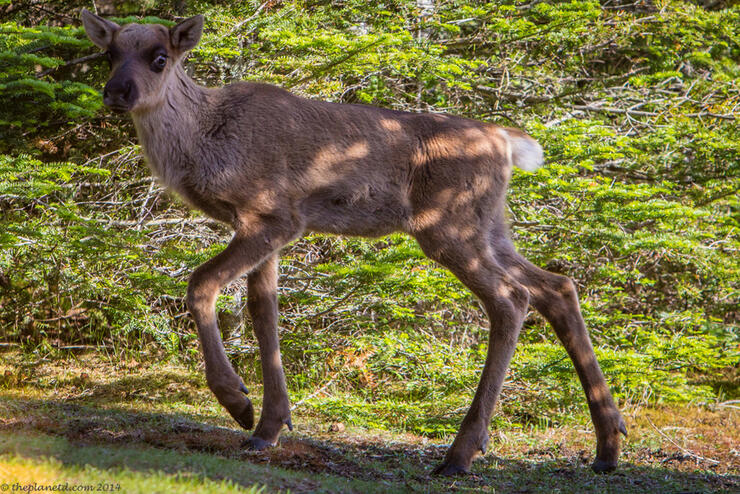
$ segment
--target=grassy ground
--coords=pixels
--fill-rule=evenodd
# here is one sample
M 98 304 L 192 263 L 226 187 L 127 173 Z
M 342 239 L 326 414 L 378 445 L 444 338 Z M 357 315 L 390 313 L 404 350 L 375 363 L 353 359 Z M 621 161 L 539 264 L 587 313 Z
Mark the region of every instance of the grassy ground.
M 588 466 L 593 457 L 594 440 L 591 428 L 583 426 L 577 416 L 569 427 L 493 430 L 491 452 L 475 462 L 472 476 L 450 479 L 431 478 L 430 468 L 443 457 L 447 440 L 433 440 L 417 435 L 332 424 L 299 406 L 294 412 L 295 431 L 285 433 L 278 447 L 263 453 L 244 452 L 240 445 L 245 436 L 212 398 L 199 371 L 172 363 L 111 362 L 94 353 L 59 359 L 30 361 L 26 355 L 4 352 L 0 372 L 0 477 L 4 483 L 89 485 L 127 492 L 221 492 L 225 491 L 356 492 L 447 492 L 451 491 L 532 492 L 740 492 L 740 413 L 731 403 L 713 407 L 636 408 L 624 411 L 629 430 L 620 469 L 614 474 L 595 476 Z M 254 397 L 261 391 L 252 385 Z

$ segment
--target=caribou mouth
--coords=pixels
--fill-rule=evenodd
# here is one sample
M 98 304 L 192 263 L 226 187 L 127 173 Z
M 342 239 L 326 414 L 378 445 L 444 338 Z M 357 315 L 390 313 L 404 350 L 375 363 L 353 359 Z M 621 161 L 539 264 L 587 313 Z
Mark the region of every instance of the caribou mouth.
M 129 111 L 129 107 L 122 105 L 107 105 L 109 109 L 116 113 L 124 113 Z

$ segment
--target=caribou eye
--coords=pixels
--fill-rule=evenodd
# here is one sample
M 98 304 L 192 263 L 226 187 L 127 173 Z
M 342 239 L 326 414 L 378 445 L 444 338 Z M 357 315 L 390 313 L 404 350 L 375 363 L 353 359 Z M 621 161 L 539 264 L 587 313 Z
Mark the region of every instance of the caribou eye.
M 158 54 L 154 59 L 151 64 L 151 69 L 156 72 L 161 72 L 166 65 L 167 59 L 167 55 L 163 54 Z

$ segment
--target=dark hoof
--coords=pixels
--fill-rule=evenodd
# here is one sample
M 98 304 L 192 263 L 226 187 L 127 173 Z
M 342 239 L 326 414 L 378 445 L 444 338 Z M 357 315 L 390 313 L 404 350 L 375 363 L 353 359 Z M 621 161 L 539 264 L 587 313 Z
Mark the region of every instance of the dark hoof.
M 262 451 L 266 449 L 274 446 L 275 444 L 269 442 L 261 438 L 255 436 L 251 436 L 242 443 L 241 447 L 247 450 L 254 451 Z
M 468 469 L 464 467 L 449 461 L 445 460 L 442 464 L 439 465 L 433 470 L 432 475 L 439 476 L 451 476 L 464 475 L 469 473 Z
M 611 472 L 615 470 L 617 466 L 617 462 L 610 462 L 598 459 L 596 459 L 591 466 L 592 470 L 596 473 L 606 473 Z
M 484 455 L 487 451 L 488 446 L 489 442 L 489 438 L 487 434 L 483 437 L 483 438 L 480 445 L 479 446 L 479 450 L 482 455 Z
M 240 412 L 236 414 L 232 413 L 232 417 L 236 420 L 238 424 L 247 430 L 251 430 L 254 425 L 254 410 L 253 406 L 251 402 L 248 398 L 245 398 L 246 402 L 245 406 Z
M 626 438 L 628 435 L 628 433 L 625 425 L 623 421 L 620 421 L 619 432 L 623 434 Z

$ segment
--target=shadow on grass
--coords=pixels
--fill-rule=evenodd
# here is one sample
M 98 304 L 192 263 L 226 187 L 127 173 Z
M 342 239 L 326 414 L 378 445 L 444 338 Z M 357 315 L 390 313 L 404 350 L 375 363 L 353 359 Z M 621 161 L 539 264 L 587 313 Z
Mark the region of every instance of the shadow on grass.
M 685 472 L 659 466 L 639 466 L 624 464 L 616 473 L 595 476 L 581 460 L 505 459 L 489 455 L 475 463 L 472 475 L 453 479 L 430 478 L 430 470 L 444 456 L 444 448 L 433 446 L 422 447 L 401 443 L 384 443 L 360 438 L 314 439 L 295 433 L 286 434 L 278 447 L 266 452 L 246 452 L 240 446 L 247 432 L 209 425 L 178 414 L 141 412 L 53 400 L 26 399 L 0 394 L 0 452 L 31 459 L 54 458 L 64 465 L 77 466 L 89 465 L 102 470 L 125 468 L 145 472 L 156 470 L 171 474 L 187 474 L 218 481 L 225 479 L 246 487 L 258 482 L 273 490 L 289 489 L 293 492 L 447 492 L 452 491 L 543 492 L 738 492 L 740 477 L 703 471 Z

